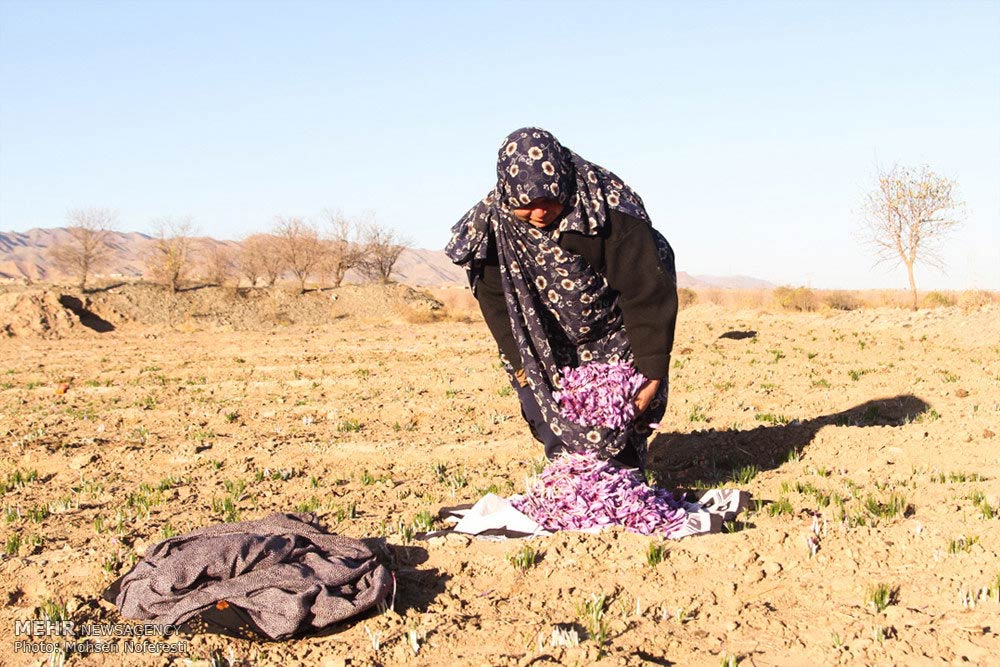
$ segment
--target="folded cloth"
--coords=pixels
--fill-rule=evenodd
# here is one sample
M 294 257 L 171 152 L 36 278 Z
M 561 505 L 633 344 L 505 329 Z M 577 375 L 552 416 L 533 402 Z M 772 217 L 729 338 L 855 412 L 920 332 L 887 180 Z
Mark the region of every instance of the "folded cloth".
M 440 512 L 446 522 L 455 523 L 451 529 L 425 533 L 419 537 L 428 538 L 446 535 L 453 532 L 473 535 L 479 538 L 497 541 L 551 535 L 554 531 L 546 530 L 533 519 L 517 509 L 515 505 L 523 501 L 524 495 L 514 495 L 508 499 L 489 493 L 474 504 L 443 508 Z M 725 521 L 731 521 L 749 505 L 750 496 L 747 492 L 734 489 L 715 489 L 705 493 L 694 502 L 679 500 L 678 505 L 683 511 L 680 520 L 668 534 L 671 539 L 721 532 Z M 601 531 L 601 527 L 575 529 L 579 532 L 594 533 Z
M 552 534 L 545 530 L 532 519 L 515 508 L 509 499 L 488 492 L 485 496 L 468 509 L 451 512 L 458 520 L 452 530 L 456 532 L 487 537 L 525 537 Z
M 214 525 L 168 539 L 149 548 L 144 559 L 120 580 L 115 602 L 124 617 L 179 626 L 202 612 L 235 608 L 246 612 L 236 616 L 249 621 L 252 630 L 274 640 L 316 632 L 368 610 L 385 600 L 392 586 L 392 576 L 361 541 L 325 532 L 312 514 L 275 514 L 260 520 Z

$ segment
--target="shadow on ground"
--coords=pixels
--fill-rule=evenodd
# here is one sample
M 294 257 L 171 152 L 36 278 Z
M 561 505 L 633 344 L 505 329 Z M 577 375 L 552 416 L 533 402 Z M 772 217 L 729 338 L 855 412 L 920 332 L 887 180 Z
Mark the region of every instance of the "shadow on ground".
M 209 282 L 204 284 L 198 284 L 192 285 L 185 287 L 181 287 L 176 290 L 177 293 L 188 292 L 193 292 L 214 287 L 218 286 Z
M 120 281 L 99 287 L 91 287 L 84 290 L 83 291 L 84 294 L 94 294 L 108 292 L 112 291 L 117 288 L 125 285 L 128 283 Z
M 719 336 L 719 339 L 741 340 L 755 338 L 758 333 L 754 330 L 732 330 L 724 333 Z
M 669 486 L 689 486 L 699 482 L 712 485 L 731 480 L 738 469 L 752 465 L 761 471 L 777 468 L 796 453 L 801 454 L 811 443 L 820 429 L 826 426 L 901 426 L 927 410 L 930 405 L 913 395 L 900 395 L 895 397 L 872 400 L 843 411 L 806 420 L 793 420 L 786 423 L 783 416 L 762 415 L 774 424 L 749 430 L 730 429 L 718 431 L 713 429 L 688 433 L 660 433 L 650 442 L 647 467 L 654 472 Z
M 61 305 L 74 313 L 80 320 L 83 325 L 102 334 L 116 329 L 112 323 L 102 318 L 88 309 L 80 299 L 74 296 L 62 294 L 59 299 Z
M 452 577 L 435 568 L 422 569 L 418 567 L 427 561 L 429 556 L 427 550 L 421 546 L 391 544 L 384 538 L 364 538 L 360 540 L 369 548 L 376 557 L 394 573 L 395 581 L 395 588 L 393 609 L 400 614 L 410 608 L 424 613 L 437 597 L 446 590 L 446 582 Z

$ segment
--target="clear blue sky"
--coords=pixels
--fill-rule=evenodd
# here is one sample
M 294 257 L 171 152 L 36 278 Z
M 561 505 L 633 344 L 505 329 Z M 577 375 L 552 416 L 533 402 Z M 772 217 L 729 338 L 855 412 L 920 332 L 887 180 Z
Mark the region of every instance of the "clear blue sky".
M 202 233 L 228 239 L 267 229 L 276 214 L 316 217 L 326 207 L 351 213 L 373 210 L 384 224 L 400 229 L 420 247 L 442 248 L 452 223 L 493 186 L 495 150 L 506 133 L 525 124 L 546 127 L 576 152 L 617 172 L 642 194 L 656 225 L 675 246 L 679 269 L 698 274 L 747 274 L 783 283 L 830 287 L 905 287 L 904 270 L 875 267 L 853 236 L 862 195 L 871 181 L 875 163 L 925 164 L 958 181 L 969 211 L 966 225 L 946 245 L 947 274 L 918 268 L 918 287 L 1000 289 L 1000 2 L 463 2 L 88 2 L 0 1 L 0 230 L 61 226 L 72 207 L 101 206 L 119 210 L 122 229 L 148 231 L 157 216 L 190 214 Z

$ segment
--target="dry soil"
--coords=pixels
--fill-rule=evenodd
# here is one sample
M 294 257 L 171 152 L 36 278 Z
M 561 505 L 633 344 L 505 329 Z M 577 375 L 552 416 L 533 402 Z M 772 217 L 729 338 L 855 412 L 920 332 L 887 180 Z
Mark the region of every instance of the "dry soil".
M 384 537 L 384 554 L 399 580 L 394 610 L 359 618 L 325 637 L 266 644 L 207 635 L 189 638 L 187 656 L 70 656 L 68 664 L 265 664 L 368 665 L 717 664 L 732 657 L 741 665 L 868 664 L 987 664 L 1000 653 L 1000 311 L 995 306 L 967 314 L 950 308 L 915 313 L 886 309 L 834 314 L 769 314 L 704 305 L 682 311 L 671 373 L 671 406 L 651 446 L 651 469 L 669 489 L 733 484 L 752 492 L 757 504 L 725 533 L 665 543 L 665 558 L 655 567 L 646 562 L 649 546 L 663 541 L 614 530 L 595 535 L 564 533 L 531 541 L 539 558 L 522 572 L 508 560 L 524 543 L 410 538 L 419 513 L 478 498 L 489 490 L 510 495 L 535 471 L 542 451 L 529 436 L 485 325 L 480 322 L 411 323 L 405 318 L 320 310 L 325 323 L 242 329 L 229 325 L 136 324 L 123 316 L 105 333 L 70 331 L 57 340 L 25 335 L 0 340 L 0 478 L 4 483 L 0 581 L 7 599 L 0 613 L 0 664 L 47 664 L 49 656 L 13 653 L 14 620 L 36 618 L 46 600 L 63 604 L 77 624 L 121 620 L 100 592 L 151 545 L 166 536 L 224 520 L 256 518 L 275 511 L 315 510 L 331 530 L 355 537 Z M 582 612 L 604 595 L 600 624 Z M 877 604 L 877 586 L 885 584 L 884 606 Z M 328 298 L 314 308 L 336 307 Z

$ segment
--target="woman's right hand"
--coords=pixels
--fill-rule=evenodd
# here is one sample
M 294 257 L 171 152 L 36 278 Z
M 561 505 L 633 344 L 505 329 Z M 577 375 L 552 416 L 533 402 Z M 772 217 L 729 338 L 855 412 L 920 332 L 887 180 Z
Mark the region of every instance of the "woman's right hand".
M 637 417 L 643 413 L 650 405 L 660 385 L 660 380 L 647 380 L 639 389 L 634 399 Z

